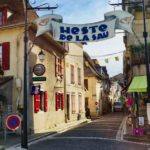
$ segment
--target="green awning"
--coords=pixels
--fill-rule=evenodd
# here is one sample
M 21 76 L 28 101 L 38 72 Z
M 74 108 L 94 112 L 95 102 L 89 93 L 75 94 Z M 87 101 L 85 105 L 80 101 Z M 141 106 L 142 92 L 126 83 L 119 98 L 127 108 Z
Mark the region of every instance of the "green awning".
M 135 76 L 132 80 L 132 81 L 128 89 L 128 92 L 147 92 L 147 80 L 146 76 Z

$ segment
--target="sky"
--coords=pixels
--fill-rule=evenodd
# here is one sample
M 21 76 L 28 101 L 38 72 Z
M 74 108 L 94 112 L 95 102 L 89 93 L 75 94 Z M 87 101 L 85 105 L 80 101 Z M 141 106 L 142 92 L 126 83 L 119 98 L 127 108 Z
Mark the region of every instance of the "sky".
M 40 11 L 38 12 L 39 16 L 52 13 L 61 15 L 63 17 L 63 21 L 64 23 L 73 24 L 81 24 L 92 23 L 104 20 L 104 15 L 106 12 L 121 9 L 121 7 L 114 7 L 108 4 L 111 3 L 117 3 L 122 1 L 120 0 L 41 0 L 31 0 L 31 3 L 35 1 L 36 3 L 31 6 L 35 6 L 40 5 L 46 3 L 47 3 L 52 7 L 58 5 L 58 8 L 56 9 L 52 12 L 51 10 L 47 11 Z M 122 53 L 125 49 L 123 42 L 123 30 L 122 33 L 117 33 L 115 37 L 113 38 L 102 41 L 94 42 L 90 42 L 86 44 L 88 45 L 84 45 L 83 49 L 92 57 L 90 58 L 98 59 L 101 66 L 106 66 L 109 76 L 111 77 L 120 73 L 122 73 L 123 64 L 123 60 L 122 59 L 123 53 Z M 115 56 L 119 56 L 119 61 L 115 61 Z M 109 63 L 106 63 L 105 61 L 108 57 Z M 115 54 L 116 55 L 111 55 L 111 54 Z

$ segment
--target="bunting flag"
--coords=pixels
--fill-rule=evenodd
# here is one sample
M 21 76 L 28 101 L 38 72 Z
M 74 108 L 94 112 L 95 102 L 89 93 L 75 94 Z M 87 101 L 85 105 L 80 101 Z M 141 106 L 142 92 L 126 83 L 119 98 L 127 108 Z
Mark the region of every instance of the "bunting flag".
M 39 18 L 34 21 L 36 23 L 37 27 L 37 31 L 36 36 L 38 36 L 42 34 L 45 34 L 43 33 L 50 31 L 48 32 L 52 32 L 52 19 L 54 22 L 54 20 L 58 22 L 62 22 L 63 19 L 62 16 L 54 14 L 49 14 L 51 15 L 45 15 Z
M 105 63 L 109 63 L 108 57 L 106 60 L 105 58 Z
M 99 62 L 96 58 L 95 63 L 95 64 L 99 64 Z
M 89 65 L 88 61 L 86 61 L 84 62 L 86 67 L 90 66 Z
M 117 57 L 119 56 L 115 57 L 115 61 L 119 61 L 119 57 Z
M 128 49 L 125 53 L 125 58 L 130 58 L 131 55 L 129 50 Z
M 69 24 L 61 23 L 62 17 L 58 15 L 47 15 L 43 17 L 38 18 L 35 22 L 37 25 L 37 32 L 36 36 L 43 34 L 48 31 L 52 31 L 53 33 L 53 37 L 56 41 L 67 42 L 87 42 L 105 40 L 111 38 L 115 36 L 115 29 L 121 29 L 126 31 L 132 33 L 132 23 L 134 16 L 131 14 L 125 11 L 119 10 L 115 11 L 112 11 L 108 12 L 104 15 L 105 19 L 104 21 L 94 22 L 96 23 L 82 24 Z

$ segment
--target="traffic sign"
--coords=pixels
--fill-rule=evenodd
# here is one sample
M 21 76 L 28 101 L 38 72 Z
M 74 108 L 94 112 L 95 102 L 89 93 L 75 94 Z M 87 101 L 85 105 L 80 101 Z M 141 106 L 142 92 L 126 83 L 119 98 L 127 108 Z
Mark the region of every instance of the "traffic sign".
M 18 129 L 21 123 L 21 118 L 17 115 L 9 115 L 7 118 L 5 123 L 6 123 L 7 128 L 13 131 L 14 131 Z

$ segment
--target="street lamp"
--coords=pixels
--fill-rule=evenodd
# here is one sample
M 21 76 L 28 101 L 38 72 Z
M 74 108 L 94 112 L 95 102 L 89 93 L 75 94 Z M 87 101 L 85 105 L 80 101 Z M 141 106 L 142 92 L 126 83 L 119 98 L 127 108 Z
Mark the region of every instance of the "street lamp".
M 24 0 L 25 11 L 25 15 L 24 30 L 25 31 L 24 34 L 24 87 L 23 104 L 23 117 L 22 121 L 21 136 L 21 147 L 25 149 L 28 149 L 28 138 L 27 129 L 27 125 L 28 121 L 27 123 L 28 118 L 27 115 L 27 111 L 28 107 L 27 106 L 28 102 L 27 100 L 28 94 L 27 89 L 28 91 L 28 80 L 27 76 L 29 75 L 27 75 L 28 71 L 27 73 L 28 67 L 27 69 L 28 61 L 28 36 L 27 32 L 28 28 L 27 25 L 28 27 L 27 12 L 29 10 L 47 10 L 59 8 L 57 7 L 59 6 L 51 7 L 47 4 L 48 5 L 47 7 L 43 7 L 45 4 L 35 7 L 28 7 L 29 3 L 29 0 Z M 42 56 L 42 60 L 44 57 L 43 52 Z M 39 58 L 41 56 L 40 54 Z
M 41 50 L 38 55 L 39 60 L 42 62 L 45 60 L 45 55 L 43 51 L 44 50 Z
M 126 4 L 126 2 L 114 4 L 109 4 L 113 6 L 125 5 L 138 4 L 142 4 L 143 21 L 143 30 L 144 44 L 145 58 L 146 69 L 147 81 L 147 87 L 148 99 L 148 103 L 150 103 L 150 76 L 149 61 L 149 53 L 147 45 L 147 41 L 148 33 L 146 27 L 146 19 L 145 15 L 146 17 L 145 12 L 145 4 L 144 0 L 140 1 L 134 2 L 127 2 Z

